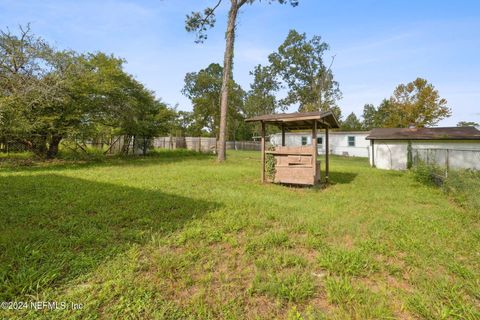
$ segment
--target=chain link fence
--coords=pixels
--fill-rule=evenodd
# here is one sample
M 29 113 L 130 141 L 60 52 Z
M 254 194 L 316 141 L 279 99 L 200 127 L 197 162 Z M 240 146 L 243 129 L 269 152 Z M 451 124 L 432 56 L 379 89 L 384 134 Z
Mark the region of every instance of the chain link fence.
M 60 149 L 68 152 L 81 153 L 98 152 L 106 155 L 125 154 L 146 154 L 150 148 L 154 146 L 154 139 L 143 138 L 125 135 L 119 136 L 101 136 L 94 138 L 87 138 L 80 136 L 71 136 L 63 137 L 59 145 Z M 32 152 L 40 154 L 45 153 L 48 147 L 49 136 L 37 134 L 19 135 L 4 134 L 0 136 L 0 154 L 12 155 L 27 152 Z
M 450 170 L 467 169 L 480 170 L 480 150 L 454 149 L 439 149 L 417 148 L 412 149 L 413 161 L 413 166 L 417 166 L 420 164 L 424 164 L 442 169 L 445 173 L 446 176 Z
M 81 153 L 98 152 L 106 155 L 125 154 L 146 154 L 151 148 L 170 149 L 186 149 L 201 152 L 208 152 L 215 153 L 217 148 L 217 142 L 215 137 L 156 137 L 152 139 L 146 139 L 130 136 L 120 135 L 122 136 L 100 136 L 93 139 L 80 136 L 73 136 L 63 137 L 60 143 L 60 149 L 68 152 Z M 0 153 L 5 154 L 14 154 L 18 153 L 38 151 L 37 147 L 48 148 L 48 136 L 44 135 L 31 135 L 0 135 Z M 226 141 L 226 147 L 230 150 L 246 150 L 257 151 L 261 150 L 261 143 L 258 141 Z
M 186 149 L 200 152 L 216 152 L 217 146 L 217 142 L 215 137 L 155 137 L 153 144 L 155 148 L 167 149 L 171 149 L 186 148 Z M 229 150 L 238 150 L 261 151 L 261 145 L 260 141 L 226 141 L 226 148 Z
M 24 139 L 18 137 L 3 135 L 5 136 L 0 136 L 0 153 L 6 153 L 4 154 L 15 153 L 30 151 L 31 147 Z

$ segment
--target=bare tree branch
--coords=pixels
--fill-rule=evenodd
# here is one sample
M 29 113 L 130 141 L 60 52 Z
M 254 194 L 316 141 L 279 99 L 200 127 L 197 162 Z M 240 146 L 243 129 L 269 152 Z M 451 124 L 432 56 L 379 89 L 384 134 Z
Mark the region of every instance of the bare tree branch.
M 208 10 L 208 12 L 202 20 L 202 24 L 208 24 L 208 19 L 212 16 L 214 15 L 215 10 L 219 7 L 223 0 L 219 0 L 215 6 L 213 8 L 205 10 L 207 11 Z

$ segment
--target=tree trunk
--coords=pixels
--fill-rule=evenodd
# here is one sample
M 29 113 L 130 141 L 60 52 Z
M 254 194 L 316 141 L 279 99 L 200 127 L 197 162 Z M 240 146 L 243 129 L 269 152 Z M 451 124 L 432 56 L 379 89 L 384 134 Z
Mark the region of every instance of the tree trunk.
M 233 57 L 235 33 L 236 21 L 238 10 L 238 5 L 236 0 L 231 0 L 231 7 L 229 13 L 228 23 L 226 35 L 226 45 L 224 57 L 224 66 L 221 93 L 220 116 L 220 125 L 218 145 L 218 151 L 217 162 L 223 162 L 226 158 L 226 139 L 227 129 L 226 131 L 227 123 L 228 101 L 229 82 L 232 77 Z
M 59 144 L 62 139 L 62 136 L 58 135 L 53 135 L 49 144 L 49 147 L 47 153 L 47 158 L 50 159 L 54 158 L 57 156 L 59 149 Z

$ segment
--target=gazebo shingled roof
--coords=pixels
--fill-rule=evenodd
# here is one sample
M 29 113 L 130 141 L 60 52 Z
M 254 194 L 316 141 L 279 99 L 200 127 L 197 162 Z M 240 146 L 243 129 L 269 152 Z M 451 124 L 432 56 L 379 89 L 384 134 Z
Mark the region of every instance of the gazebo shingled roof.
M 315 111 L 313 112 L 303 112 L 287 113 L 263 115 L 246 119 L 246 122 L 262 122 L 268 124 L 275 125 L 281 128 L 283 126 L 287 130 L 302 130 L 312 128 L 315 122 L 317 122 L 317 126 L 321 128 L 339 128 L 339 123 L 332 111 Z

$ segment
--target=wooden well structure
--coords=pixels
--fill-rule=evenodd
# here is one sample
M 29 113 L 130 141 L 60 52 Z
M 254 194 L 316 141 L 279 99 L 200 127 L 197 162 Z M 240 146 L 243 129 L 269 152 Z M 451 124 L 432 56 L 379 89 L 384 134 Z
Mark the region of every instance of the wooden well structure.
M 245 120 L 248 122 L 261 122 L 261 137 L 262 167 L 261 176 L 262 182 L 266 182 L 265 162 L 266 164 L 266 154 L 272 154 L 275 159 L 275 177 L 273 182 L 277 183 L 307 185 L 314 185 L 318 183 L 320 179 L 320 161 L 318 160 L 317 137 L 318 129 L 324 129 L 326 150 L 325 157 L 325 179 L 328 183 L 329 175 L 329 129 L 339 128 L 339 124 L 334 114 L 330 111 L 317 111 L 313 112 L 300 112 L 285 114 L 274 114 L 258 116 Z M 312 138 L 312 144 L 304 146 L 285 146 L 285 132 L 294 130 L 311 130 Z M 281 146 L 276 147 L 275 150 L 266 150 L 265 133 L 266 125 L 274 125 L 281 129 L 282 135 L 282 139 Z

